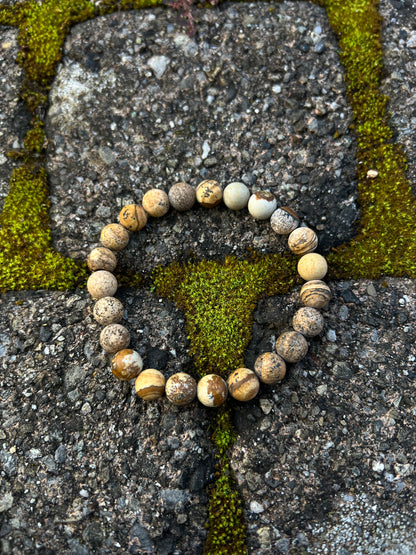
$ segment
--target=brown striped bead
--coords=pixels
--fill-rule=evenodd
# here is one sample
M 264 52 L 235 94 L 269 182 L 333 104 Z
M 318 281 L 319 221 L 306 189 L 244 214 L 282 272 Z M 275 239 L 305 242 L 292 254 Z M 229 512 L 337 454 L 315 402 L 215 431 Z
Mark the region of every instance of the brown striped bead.
M 138 396 L 147 401 L 158 399 L 163 396 L 165 389 L 165 379 L 162 373 L 155 369 L 146 369 L 139 374 L 135 382 L 135 390 Z
M 257 375 L 252 370 L 245 368 L 239 368 L 232 373 L 228 378 L 227 382 L 230 395 L 238 401 L 248 401 L 254 398 L 258 393 L 260 384 Z
M 328 285 L 324 282 L 320 280 L 312 280 L 305 283 L 302 287 L 300 291 L 300 296 L 303 304 L 309 307 L 320 309 L 326 306 L 329 301 L 331 297 L 331 291 Z

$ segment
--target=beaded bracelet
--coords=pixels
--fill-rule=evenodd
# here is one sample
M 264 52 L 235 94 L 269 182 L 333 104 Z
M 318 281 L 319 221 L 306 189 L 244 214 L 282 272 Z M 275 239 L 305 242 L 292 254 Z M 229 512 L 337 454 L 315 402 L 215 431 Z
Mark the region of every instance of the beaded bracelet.
M 142 205 L 133 204 L 123 207 L 119 215 L 119 223 L 108 224 L 101 230 L 100 239 L 103 246 L 95 248 L 89 254 L 87 262 L 92 273 L 87 282 L 88 291 L 96 302 L 93 311 L 95 321 L 104 326 L 100 335 L 100 345 L 107 353 L 112 354 L 111 369 L 116 378 L 127 381 L 135 379 L 135 390 L 141 398 L 148 401 L 160 398 L 165 393 L 170 402 L 179 406 L 189 404 L 196 398 L 206 407 L 218 407 L 225 402 L 228 394 L 240 401 L 249 401 L 257 395 L 261 382 L 270 385 L 280 382 L 286 374 L 286 363 L 295 363 L 303 359 L 308 350 L 307 338 L 314 337 L 322 331 L 324 322 L 320 309 L 326 306 L 331 296 L 330 288 L 321 280 L 327 274 L 327 263 L 324 257 L 314 252 L 319 242 L 314 231 L 307 227 L 299 227 L 300 221 L 295 211 L 288 207 L 277 208 L 277 200 L 271 192 L 262 191 L 251 194 L 249 190 L 243 183 L 233 182 L 223 190 L 215 180 L 205 180 L 199 184 L 196 190 L 187 183 L 178 183 L 172 186 L 168 194 L 159 189 L 152 189 L 143 196 Z M 127 329 L 119 323 L 125 311 L 121 302 L 114 297 L 118 284 L 113 272 L 117 264 L 116 252 L 122 251 L 128 245 L 130 233 L 143 229 L 149 216 L 158 218 L 164 216 L 171 206 L 181 212 L 191 209 L 195 201 L 207 208 L 217 206 L 222 200 L 231 210 L 240 210 L 247 206 L 250 213 L 255 219 L 264 220 L 269 219 L 274 232 L 288 236 L 288 247 L 295 254 L 300 256 L 297 267 L 298 273 L 306 282 L 300 290 L 300 298 L 304 305 L 294 314 L 292 324 L 293 330 L 282 333 L 276 341 L 276 352 L 265 352 L 256 359 L 254 369 L 239 368 L 232 372 L 226 382 L 220 375 L 208 374 L 198 381 L 185 372 L 176 373 L 166 380 L 161 371 L 152 368 L 144 370 L 142 358 L 136 351 L 129 349 L 130 335 Z

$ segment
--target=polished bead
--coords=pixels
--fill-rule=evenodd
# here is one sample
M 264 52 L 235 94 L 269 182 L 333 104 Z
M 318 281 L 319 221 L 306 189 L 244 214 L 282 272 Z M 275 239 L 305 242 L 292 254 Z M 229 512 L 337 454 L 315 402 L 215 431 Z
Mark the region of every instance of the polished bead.
M 223 404 L 226 400 L 228 391 L 226 382 L 219 376 L 215 374 L 208 374 L 199 380 L 197 387 L 197 395 L 200 402 L 207 407 L 217 407 Z
M 306 306 L 301 308 L 294 314 L 292 323 L 294 330 L 299 332 L 303 335 L 307 337 L 313 337 L 319 334 L 322 330 L 324 326 L 324 319 L 321 313 L 317 309 L 310 307 Z
M 325 307 L 329 301 L 331 297 L 331 291 L 328 285 L 324 282 L 320 280 L 313 280 L 305 283 L 302 287 L 300 291 L 300 296 L 302 301 L 304 305 L 318 309 Z
M 232 397 L 239 401 L 248 401 L 253 399 L 258 393 L 260 384 L 257 375 L 252 370 L 245 368 L 239 368 L 233 372 L 228 378 L 227 383 L 229 392 Z
M 288 244 L 289 248 L 293 253 L 298 255 L 302 255 L 306 254 L 315 250 L 318 244 L 318 239 L 315 233 L 312 229 L 305 227 L 299 227 L 290 233 L 288 240 Z
M 197 390 L 197 385 L 195 379 L 187 373 L 180 372 L 173 375 L 167 380 L 165 388 L 167 398 L 173 405 L 182 406 L 191 403 L 195 398 Z
M 129 233 L 126 228 L 120 224 L 114 223 L 113 224 L 109 224 L 102 229 L 100 236 L 100 240 L 104 247 L 116 251 L 120 251 L 124 249 L 127 245 L 129 241 Z
M 288 235 L 298 227 L 300 221 L 299 217 L 296 212 L 289 207 L 284 206 L 274 211 L 271 217 L 270 223 L 272 228 L 275 233 L 282 235 Z
M 275 384 L 283 379 L 286 373 L 286 365 L 284 360 L 278 353 L 267 352 L 260 355 L 255 361 L 254 370 L 261 382 L 270 385 Z
M 124 308 L 122 303 L 115 297 L 108 296 L 100 298 L 95 304 L 93 311 L 93 315 L 96 321 L 100 324 L 105 326 L 114 323 L 118 323 L 122 319 L 124 312 Z
M 110 324 L 105 327 L 101 332 L 100 337 L 100 344 L 103 349 L 104 350 L 109 353 L 115 353 L 120 350 L 127 348 L 130 342 L 130 334 L 128 330 L 123 326 L 119 324 Z
M 138 204 L 131 204 L 123 207 L 119 214 L 119 223 L 129 231 L 134 232 L 138 231 L 144 228 L 147 222 L 147 217 L 146 212 L 142 206 Z
M 147 401 L 158 399 L 163 396 L 165 388 L 165 379 L 163 375 L 159 370 L 153 369 L 146 369 L 141 372 L 136 379 L 135 384 L 135 390 L 138 396 Z
M 268 219 L 276 209 L 277 205 L 277 201 L 275 196 L 271 192 L 265 191 L 259 191 L 251 194 L 248 204 L 248 208 L 249 212 L 255 219 L 262 220 Z
M 225 187 L 223 195 L 223 199 L 225 204 L 229 209 L 234 210 L 240 210 L 246 207 L 248 203 L 250 196 L 250 191 L 247 186 L 243 183 L 239 182 L 233 182 Z
M 307 354 L 308 348 L 308 344 L 304 336 L 300 333 L 296 331 L 288 331 L 279 336 L 276 342 L 276 352 L 286 361 L 292 363 L 300 361 Z
M 113 356 L 111 363 L 111 369 L 114 376 L 121 380 L 127 381 L 136 378 L 142 370 L 143 366 L 143 362 L 141 356 L 135 351 L 131 349 L 122 349 Z
M 163 190 L 157 189 L 151 189 L 145 193 L 142 202 L 143 207 L 148 214 L 153 217 L 158 218 L 164 216 L 168 211 L 170 206 L 168 196 Z
M 87 260 L 87 265 L 91 271 L 104 270 L 111 272 L 113 272 L 117 265 L 117 259 L 114 253 L 110 249 L 103 247 L 97 247 L 92 250 L 89 254 Z
M 325 277 L 328 270 L 328 266 L 325 258 L 321 255 L 317 253 L 308 253 L 300 258 L 298 262 L 297 269 L 299 274 L 303 279 L 307 281 L 314 280 L 320 280 Z
M 196 198 L 199 204 L 201 204 L 203 207 L 210 208 L 214 207 L 220 204 L 222 199 L 223 195 L 222 189 L 218 182 L 213 180 L 204 180 L 197 186 L 196 193 Z
M 103 297 L 107 297 L 112 296 L 116 293 L 118 285 L 117 280 L 113 274 L 105 270 L 98 270 L 90 275 L 87 281 L 87 288 L 89 292 L 93 299 L 99 299 Z
M 169 201 L 171 206 L 176 210 L 180 212 L 188 211 L 194 206 L 196 199 L 196 193 L 193 187 L 187 183 L 181 182 L 173 185 L 170 189 L 168 195 Z

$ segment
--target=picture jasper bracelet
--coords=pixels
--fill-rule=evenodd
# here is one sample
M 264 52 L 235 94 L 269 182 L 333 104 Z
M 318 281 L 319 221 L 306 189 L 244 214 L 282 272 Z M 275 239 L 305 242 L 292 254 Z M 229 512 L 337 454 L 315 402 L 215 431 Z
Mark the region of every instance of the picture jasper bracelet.
M 331 298 L 330 288 L 322 281 L 327 272 L 327 262 L 323 256 L 314 252 L 319 242 L 314 231 L 307 227 L 299 227 L 299 216 L 289 207 L 277 208 L 277 200 L 271 192 L 262 191 L 251 194 L 244 183 L 233 182 L 223 190 L 215 180 L 205 180 L 199 184 L 196 190 L 188 183 L 178 183 L 172 186 L 168 194 L 159 189 L 151 189 L 143 196 L 142 203 L 124 206 L 119 215 L 119 223 L 111 223 L 102 229 L 100 239 L 102 246 L 93 249 L 86 260 L 92 273 L 87 282 L 88 291 L 96 302 L 93 311 L 95 321 L 104 326 L 100 335 L 100 345 L 107 353 L 112 354 L 111 370 L 118 379 L 127 381 L 135 379 L 135 390 L 142 399 L 148 401 L 160 398 L 165 394 L 170 402 L 179 406 L 189 404 L 197 397 L 202 404 L 208 407 L 218 407 L 226 401 L 228 394 L 239 401 L 249 401 L 257 395 L 261 382 L 272 385 L 281 381 L 286 373 L 286 363 L 295 363 L 304 358 L 308 350 L 307 338 L 314 337 L 322 331 L 324 324 L 323 316 L 318 310 L 325 307 Z M 262 220 L 270 219 L 272 230 L 278 234 L 288 236 L 288 248 L 296 255 L 300 256 L 297 267 L 299 275 L 306 281 L 299 292 L 303 306 L 294 314 L 292 322 L 293 330 L 284 332 L 277 338 L 275 352 L 265 352 L 256 359 L 253 370 L 246 368 L 239 368 L 232 372 L 226 381 L 219 375 L 209 374 L 201 378 L 198 383 L 187 373 L 179 372 L 166 379 L 160 370 L 151 368 L 143 370 L 143 362 L 140 354 L 129 348 L 130 338 L 129 330 L 119 323 L 123 318 L 124 308 L 121 302 L 114 297 L 118 287 L 117 280 L 113 273 L 117 264 L 116 253 L 123 250 L 128 244 L 131 232 L 139 231 L 145 227 L 148 216 L 159 218 L 165 215 L 171 207 L 182 212 L 191 209 L 195 201 L 207 208 L 215 207 L 223 201 L 230 210 L 241 210 L 247 206 L 250 213 L 255 219 Z

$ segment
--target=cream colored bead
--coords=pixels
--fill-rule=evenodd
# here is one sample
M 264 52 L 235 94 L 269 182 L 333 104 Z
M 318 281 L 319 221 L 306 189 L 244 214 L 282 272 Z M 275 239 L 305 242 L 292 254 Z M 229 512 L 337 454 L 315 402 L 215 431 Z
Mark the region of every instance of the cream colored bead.
M 192 402 L 195 398 L 197 390 L 197 385 L 195 379 L 187 373 L 180 372 L 173 375 L 167 380 L 165 388 L 166 396 L 171 403 L 178 406 L 186 405 Z
M 98 270 L 90 275 L 87 281 L 87 288 L 89 292 L 93 299 L 99 299 L 103 297 L 112 297 L 116 293 L 118 285 L 117 280 L 113 274 L 105 270 Z
M 250 196 L 250 191 L 247 186 L 243 183 L 239 182 L 233 182 L 225 187 L 223 195 L 223 199 L 225 204 L 229 209 L 234 210 L 240 210 L 246 207 L 248 203 Z
M 111 363 L 111 369 L 114 376 L 121 380 L 127 381 L 136 378 L 142 370 L 143 366 L 143 362 L 141 356 L 135 351 L 131 349 L 124 349 L 117 352 L 113 357 Z
M 140 230 L 144 228 L 147 222 L 147 217 L 146 213 L 144 209 L 141 205 L 137 204 L 131 204 L 123 207 L 119 214 L 119 221 L 121 225 L 131 232 L 135 232 Z
M 308 350 L 308 343 L 302 334 L 296 331 L 288 331 L 279 336 L 276 342 L 276 351 L 286 362 L 294 363 L 299 361 L 304 358 Z
M 306 254 L 315 250 L 318 244 L 318 239 L 315 233 L 312 229 L 305 227 L 299 227 L 290 233 L 288 240 L 288 244 L 289 248 L 293 253 L 298 255 L 302 255 Z
M 249 212 L 255 219 L 262 220 L 268 219 L 276 209 L 277 205 L 277 201 L 275 196 L 271 192 L 265 191 L 259 191 L 252 194 L 249 200 L 248 204 L 248 208 Z
M 228 391 L 226 382 L 219 376 L 215 374 L 208 374 L 199 380 L 197 387 L 197 395 L 199 400 L 204 406 L 211 407 L 217 407 L 223 404 L 226 400 Z
M 319 334 L 322 330 L 324 326 L 324 319 L 321 313 L 317 309 L 310 307 L 302 307 L 294 313 L 292 324 L 294 329 L 299 332 L 303 335 L 307 337 L 313 337 Z
M 191 209 L 195 203 L 196 199 L 196 193 L 193 187 L 187 183 L 181 182 L 173 185 L 170 189 L 168 195 L 169 201 L 172 207 L 179 212 L 183 212 Z
M 300 296 L 302 301 L 304 305 L 318 309 L 325 307 L 329 301 L 331 297 L 331 290 L 327 284 L 320 280 L 313 280 L 305 283 L 302 287 L 300 291 Z
M 258 393 L 260 385 L 258 377 L 252 370 L 245 368 L 239 368 L 232 373 L 228 378 L 227 383 L 230 395 L 237 400 L 245 402 L 253 399 Z
M 87 265 L 91 271 L 104 270 L 111 272 L 113 272 L 117 265 L 117 259 L 114 253 L 110 249 L 103 247 L 97 247 L 92 250 L 89 254 L 87 260 Z
M 110 324 L 105 327 L 101 332 L 100 337 L 100 344 L 103 349 L 108 353 L 116 353 L 116 352 L 127 348 L 130 342 L 130 334 L 128 330 L 123 326 L 119 324 Z
M 168 196 L 163 190 L 157 189 L 152 189 L 144 194 L 142 202 L 143 207 L 150 216 L 157 218 L 164 216 L 168 211 L 170 206 Z
M 196 193 L 196 198 L 199 204 L 207 208 L 211 208 L 216 206 L 220 204 L 223 197 L 222 189 L 218 182 L 214 180 L 204 180 L 197 186 Z
M 303 279 L 307 281 L 314 280 L 320 280 L 324 278 L 327 273 L 328 267 L 326 260 L 323 256 L 317 253 L 308 253 L 300 258 L 298 262 L 297 269 L 299 274 Z
M 96 321 L 100 324 L 104 326 L 114 323 L 117 323 L 123 318 L 124 310 L 123 304 L 115 297 L 108 296 L 101 298 L 95 303 L 93 311 L 93 315 Z
M 286 365 L 284 360 L 278 353 L 267 352 L 260 355 L 255 362 L 254 370 L 261 382 L 270 385 L 276 384 L 283 379 L 286 373 Z
M 103 245 L 109 249 L 116 251 L 120 251 L 124 249 L 127 245 L 129 241 L 129 232 L 121 224 L 113 223 L 114 224 L 109 224 L 102 229 L 100 236 L 100 240 Z
M 136 379 L 135 384 L 135 390 L 138 396 L 147 401 L 158 399 L 163 396 L 165 388 L 165 379 L 163 375 L 159 370 L 153 369 L 146 369 L 141 372 Z

